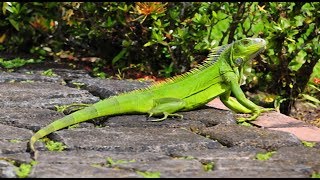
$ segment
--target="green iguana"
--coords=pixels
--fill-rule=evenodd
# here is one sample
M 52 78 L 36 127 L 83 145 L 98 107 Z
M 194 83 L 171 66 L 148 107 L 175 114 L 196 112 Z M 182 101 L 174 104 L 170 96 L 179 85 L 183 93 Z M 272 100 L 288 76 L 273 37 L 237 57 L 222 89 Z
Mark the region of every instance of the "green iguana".
M 204 63 L 200 65 L 196 68 L 184 74 L 168 79 L 163 82 L 157 83 L 147 88 L 120 94 L 100 101 L 90 106 L 72 113 L 64 117 L 53 122 L 42 129 L 32 136 L 29 143 L 31 151 L 35 152 L 34 143 L 39 139 L 53 132 L 77 123 L 103 116 L 127 114 L 139 114 L 144 113 L 149 114 L 149 117 L 154 116 L 159 116 L 163 115 L 163 118 L 154 120 L 155 121 L 165 120 L 169 116 L 173 116 L 182 117 L 182 115 L 175 113 L 179 111 L 188 111 L 204 105 L 213 99 L 219 96 L 221 100 L 227 107 L 236 112 L 253 114 L 252 116 L 244 120 L 253 120 L 257 118 L 261 112 L 269 110 L 261 108 L 246 98 L 240 86 L 242 80 L 243 68 L 248 61 L 253 58 L 265 48 L 266 44 L 265 40 L 258 38 L 248 38 L 239 40 L 227 45 L 221 46 L 211 51 Z M 236 99 L 230 97 L 231 92 Z

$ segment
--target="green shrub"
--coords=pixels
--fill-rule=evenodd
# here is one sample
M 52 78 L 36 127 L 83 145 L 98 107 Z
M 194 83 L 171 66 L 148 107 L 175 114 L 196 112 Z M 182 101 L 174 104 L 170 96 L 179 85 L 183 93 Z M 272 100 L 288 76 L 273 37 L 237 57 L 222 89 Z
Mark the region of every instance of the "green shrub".
M 245 90 L 250 91 L 258 90 L 278 95 L 274 100 L 276 105 L 280 107 L 281 112 L 288 114 L 295 100 L 301 97 L 301 93 L 310 94 L 314 99 L 319 99 L 319 77 L 312 71 L 319 72 L 319 68 L 314 68 L 319 59 L 320 52 L 319 47 L 319 2 L 168 2 L 164 3 L 158 2 L 58 2 L 1 2 L 2 10 L 0 17 L 5 20 L 0 22 L 1 29 L 7 29 L 0 32 L 0 48 L 3 52 L 10 53 L 23 52 L 54 59 L 65 58 L 76 61 L 84 57 L 99 57 L 91 62 L 93 75 L 104 78 L 109 74 L 106 70 L 113 70 L 113 74 L 120 72 L 124 77 L 129 76 L 132 70 L 143 72 L 150 75 L 168 77 L 186 72 L 205 59 L 210 49 L 246 37 L 261 37 L 267 41 L 267 50 L 252 61 L 252 69 L 247 69 Z

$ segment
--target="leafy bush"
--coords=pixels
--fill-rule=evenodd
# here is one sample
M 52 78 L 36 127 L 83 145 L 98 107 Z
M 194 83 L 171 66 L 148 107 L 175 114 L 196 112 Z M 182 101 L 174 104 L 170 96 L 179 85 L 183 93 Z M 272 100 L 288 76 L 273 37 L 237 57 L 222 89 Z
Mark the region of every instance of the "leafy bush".
M 7 53 L 26 52 L 55 59 L 64 58 L 74 61 L 86 61 L 84 57 L 99 57 L 91 61 L 93 74 L 100 77 L 105 77 L 106 70 L 113 70 L 113 74 L 120 72 L 127 78 L 132 70 L 147 73 L 152 75 L 168 77 L 185 72 L 205 59 L 209 50 L 214 47 L 247 37 L 261 37 L 267 41 L 267 50 L 253 61 L 253 68 L 248 70 L 245 88 L 248 92 L 259 90 L 277 95 L 276 102 L 280 107 L 281 111 L 288 114 L 293 103 L 303 93 L 308 93 L 317 100 L 319 93 L 319 75 L 312 75 L 312 71 L 319 73 L 319 68 L 314 68 L 319 59 L 319 2 L 176 2 L 141 2 L 42 2 L 2 2 L 2 11 L 0 17 L 5 20 L 0 23 L 1 29 L 7 29 L 0 32 L 0 49 Z

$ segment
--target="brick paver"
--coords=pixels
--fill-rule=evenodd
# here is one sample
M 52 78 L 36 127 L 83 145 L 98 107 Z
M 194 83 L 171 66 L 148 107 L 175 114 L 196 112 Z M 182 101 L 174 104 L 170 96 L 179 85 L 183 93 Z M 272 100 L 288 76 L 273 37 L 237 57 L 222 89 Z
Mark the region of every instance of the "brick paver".
M 281 131 L 289 132 L 297 136 L 300 140 L 316 142 L 320 142 L 320 128 L 310 125 L 304 122 L 285 115 L 278 112 L 270 112 L 268 113 L 264 113 L 260 116 L 254 121 L 251 122 L 254 124 L 260 126 L 264 128 Z M 218 99 L 220 98 L 217 98 L 207 104 L 208 106 L 213 107 L 220 109 L 223 109 L 228 110 L 228 108 L 224 106 L 224 104 Z

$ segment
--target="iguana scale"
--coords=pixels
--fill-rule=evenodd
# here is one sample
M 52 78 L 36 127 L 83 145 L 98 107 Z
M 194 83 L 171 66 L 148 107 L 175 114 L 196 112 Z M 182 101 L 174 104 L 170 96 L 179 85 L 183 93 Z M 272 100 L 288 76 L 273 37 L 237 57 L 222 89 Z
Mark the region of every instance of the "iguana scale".
M 160 121 L 165 119 L 169 116 L 176 116 L 181 117 L 183 116 L 175 113 L 179 111 L 188 111 L 204 105 L 213 99 L 219 96 L 221 100 L 227 107 L 236 112 L 253 114 L 245 120 L 253 120 L 257 118 L 261 112 L 267 110 L 258 106 L 246 98 L 240 86 L 242 80 L 243 68 L 248 61 L 256 56 L 260 52 L 265 49 L 266 43 L 263 39 L 257 38 L 247 38 L 239 40 L 227 45 L 221 46 L 211 51 L 204 63 L 184 74 L 165 80 L 164 82 L 156 83 L 149 87 L 142 89 L 120 94 L 100 101 L 86 108 L 79 110 L 53 122 L 45 127 L 41 129 L 32 136 L 29 143 L 31 151 L 35 152 L 34 143 L 39 139 L 53 132 L 69 126 L 78 123 L 102 116 L 129 114 L 149 114 L 149 117 L 154 116 L 164 116 L 160 119 L 155 120 Z M 230 97 L 231 91 L 235 99 Z

